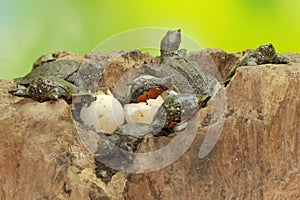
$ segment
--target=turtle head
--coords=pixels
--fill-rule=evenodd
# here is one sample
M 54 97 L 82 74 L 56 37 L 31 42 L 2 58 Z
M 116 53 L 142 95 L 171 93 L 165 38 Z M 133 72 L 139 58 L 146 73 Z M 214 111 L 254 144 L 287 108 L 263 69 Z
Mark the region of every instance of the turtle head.
M 275 55 L 276 57 L 276 52 L 275 47 L 271 44 L 265 44 L 267 45 L 262 45 L 257 48 L 256 50 L 263 58 L 268 59 L 272 59 Z
M 162 57 L 166 55 L 171 55 L 175 53 L 178 49 L 180 45 L 181 41 L 181 29 L 177 29 L 179 30 L 169 30 L 163 38 L 160 45 L 161 55 Z

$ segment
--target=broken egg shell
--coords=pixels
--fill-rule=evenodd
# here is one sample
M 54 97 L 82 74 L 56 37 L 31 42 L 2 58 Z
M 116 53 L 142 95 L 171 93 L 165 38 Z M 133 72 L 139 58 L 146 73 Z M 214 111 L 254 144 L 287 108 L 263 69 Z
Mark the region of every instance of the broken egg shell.
M 140 123 L 151 124 L 153 118 L 157 111 L 164 101 L 159 95 L 159 97 L 155 99 L 148 99 L 147 102 L 145 102 L 126 104 L 124 106 L 124 113 L 125 119 L 127 123 Z
M 91 103 L 91 106 L 81 108 L 80 117 L 86 125 L 94 127 L 97 132 L 103 132 L 108 134 L 112 134 L 116 129 L 124 123 L 124 115 L 123 108 L 119 101 L 115 98 L 109 95 L 107 95 L 101 94 L 96 96 L 97 100 Z

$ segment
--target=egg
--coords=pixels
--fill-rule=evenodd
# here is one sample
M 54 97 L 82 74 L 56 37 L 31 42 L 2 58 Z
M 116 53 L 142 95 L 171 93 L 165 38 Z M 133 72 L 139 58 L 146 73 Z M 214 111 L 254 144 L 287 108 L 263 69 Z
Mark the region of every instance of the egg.
M 103 132 L 108 134 L 112 134 L 116 129 L 124 123 L 124 115 L 123 108 L 119 101 L 111 95 L 100 94 L 95 97 L 97 97 L 96 101 L 92 102 L 89 106 L 81 108 L 80 117 L 86 125 L 94 127 L 97 132 Z
M 157 111 L 164 101 L 162 97 L 159 96 L 158 98 L 154 99 L 148 99 L 147 102 L 145 102 L 126 104 L 124 106 L 124 113 L 125 119 L 127 123 L 142 123 L 151 124 L 153 118 Z

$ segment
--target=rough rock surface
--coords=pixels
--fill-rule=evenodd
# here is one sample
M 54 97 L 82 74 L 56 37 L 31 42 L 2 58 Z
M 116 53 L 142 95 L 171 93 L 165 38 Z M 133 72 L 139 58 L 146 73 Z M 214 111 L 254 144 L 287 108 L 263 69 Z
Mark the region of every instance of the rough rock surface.
M 287 54 L 294 63 L 287 65 L 265 65 L 253 67 L 240 67 L 232 80 L 225 90 L 227 98 L 227 109 L 224 118 L 224 124 L 221 135 L 216 145 L 209 155 L 202 159 L 198 157 L 200 147 L 205 137 L 209 127 L 205 120 L 206 113 L 209 113 L 210 106 L 200 111 L 204 117 L 200 118 L 198 131 L 190 147 L 180 158 L 170 165 L 157 171 L 130 175 L 120 172 L 116 173 L 107 185 L 96 177 L 94 158 L 85 148 L 78 136 L 71 113 L 71 108 L 63 100 L 40 103 L 30 99 L 14 97 L 6 92 L 14 85 L 6 81 L 0 81 L 0 195 L 0 199 L 137 199 L 269 199 L 300 199 L 300 97 L 300 70 L 299 55 Z M 205 55 L 210 55 L 209 62 L 213 61 L 220 71 L 220 80 L 231 66 L 240 58 L 240 54 L 228 54 L 219 50 L 206 50 Z M 138 57 L 134 61 L 134 55 L 129 55 L 129 59 L 125 57 L 120 58 L 120 53 L 112 54 L 86 55 L 84 59 L 102 59 L 105 66 L 113 66 L 117 68 L 124 63 L 133 68 L 141 64 Z M 139 147 L 140 151 L 153 149 L 164 146 L 173 139 L 165 137 L 142 143 Z M 207 57 L 200 57 L 198 53 L 188 55 L 201 66 L 207 66 Z M 108 76 L 122 77 L 122 71 L 128 71 L 130 67 L 123 70 L 117 69 L 106 72 Z M 113 78 L 106 83 L 113 87 L 119 78 Z M 145 60 L 151 61 L 151 57 L 144 55 Z M 212 75 L 218 72 L 211 70 Z
M 63 100 L 41 103 L 32 100 L 15 97 L 7 93 L 7 89 L 12 88 L 12 84 L 7 81 L 1 81 L 0 98 L 0 131 L 1 135 L 0 148 L 0 199 L 85 199 L 89 197 L 92 199 L 117 199 L 121 198 L 121 192 L 125 182 L 122 174 L 117 175 L 108 186 L 104 184 L 96 178 L 94 171 L 95 166 L 93 157 L 84 147 L 79 140 L 70 111 L 70 106 Z
M 187 152 L 179 159 L 171 165 L 158 171 L 142 174 L 131 175 L 126 187 L 126 199 L 300 199 L 299 187 L 300 175 L 300 84 L 300 63 L 290 65 L 266 65 L 254 67 L 241 67 L 226 90 L 227 100 L 227 108 L 224 125 L 221 135 L 213 151 L 203 159 L 198 158 L 199 148 L 203 140 L 206 127 L 199 127 L 198 133 L 193 143 Z
M 191 60 L 195 61 L 195 62 L 209 73 L 216 77 L 219 81 L 224 80 L 227 75 L 232 67 L 236 65 L 238 63 L 245 53 L 245 52 L 232 53 L 228 53 L 222 50 L 218 49 L 203 49 L 203 50 L 191 52 L 187 54 L 187 57 Z
M 94 60 L 102 63 L 105 70 L 101 79 L 99 82 L 99 87 L 108 87 L 116 97 L 122 96 L 126 95 L 128 88 L 128 84 L 131 84 L 134 79 L 139 76 L 143 75 L 144 71 L 141 66 L 145 62 L 149 63 L 154 59 L 150 54 L 138 51 L 116 51 L 112 53 L 90 53 L 85 56 L 86 59 Z

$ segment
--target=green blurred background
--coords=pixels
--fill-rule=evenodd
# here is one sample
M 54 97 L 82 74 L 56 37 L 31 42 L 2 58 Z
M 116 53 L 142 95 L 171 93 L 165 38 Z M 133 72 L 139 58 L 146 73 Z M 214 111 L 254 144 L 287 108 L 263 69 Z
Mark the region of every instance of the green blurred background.
M 32 0 L 0 0 L 0 79 L 11 79 L 25 74 L 30 71 L 32 63 L 42 54 L 59 50 L 71 50 L 77 53 L 86 53 L 90 51 L 103 41 L 111 36 L 130 29 L 146 27 L 161 27 L 171 29 L 181 28 L 184 33 L 198 42 L 202 47 L 223 49 L 227 51 L 238 51 L 248 48 L 255 48 L 259 45 L 272 42 L 279 52 L 300 52 L 300 25 L 300 1 L 296 0 L 218 0 L 211 1 L 197 0 L 170 0 L 166 1 L 158 0 L 147 1 L 137 0 L 128 1 L 122 0 L 54 0 L 50 1 Z

